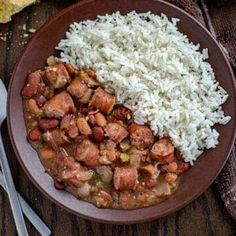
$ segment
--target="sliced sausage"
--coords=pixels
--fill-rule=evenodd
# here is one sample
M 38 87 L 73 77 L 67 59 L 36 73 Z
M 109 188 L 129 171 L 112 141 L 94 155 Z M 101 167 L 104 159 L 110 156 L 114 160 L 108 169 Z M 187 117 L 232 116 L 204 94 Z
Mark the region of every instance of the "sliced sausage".
M 114 180 L 114 186 L 116 190 L 122 190 L 120 191 L 126 190 L 130 190 L 135 189 L 138 182 L 137 178 L 138 176 L 137 169 L 134 167 L 116 167 L 114 173 L 113 182 Z
M 53 87 L 57 89 L 59 88 L 63 88 L 66 84 L 69 81 L 70 77 L 65 67 L 62 63 L 58 63 L 51 66 L 46 67 L 46 76 L 49 82 Z
M 129 129 L 130 139 L 132 145 L 139 149 L 145 149 L 152 145 L 154 141 L 154 137 L 150 128 L 144 125 L 142 125 L 132 124 Z
M 51 117 L 60 118 L 68 114 L 73 112 L 75 107 L 74 104 L 74 103 L 70 95 L 65 91 L 62 92 L 54 96 L 43 105 L 43 109 L 47 117 Z
M 107 114 L 111 112 L 115 103 L 115 96 L 109 93 L 108 93 L 100 87 L 98 87 L 95 91 L 89 104 L 89 106 L 93 107 L 97 109 L 99 109 L 103 112 Z
M 170 163 L 174 161 L 174 146 L 171 141 L 170 139 L 166 138 L 162 138 L 152 146 L 150 154 L 152 158 L 153 159 L 161 163 L 161 164 Z
M 77 145 L 76 152 L 76 159 L 79 161 L 83 162 L 85 165 L 90 166 L 97 166 L 99 162 L 98 163 L 99 157 L 99 151 L 97 146 L 89 140 L 87 138 Z
M 128 131 L 122 126 L 116 123 L 110 123 L 108 124 L 107 124 L 105 128 L 106 134 L 108 137 L 116 143 L 119 143 L 128 136 Z

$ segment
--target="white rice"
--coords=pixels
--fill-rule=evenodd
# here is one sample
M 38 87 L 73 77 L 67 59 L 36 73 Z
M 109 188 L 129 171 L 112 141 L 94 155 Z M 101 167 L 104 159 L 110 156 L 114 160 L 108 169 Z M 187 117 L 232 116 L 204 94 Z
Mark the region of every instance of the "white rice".
M 157 16 L 149 12 L 140 14 L 132 12 L 124 16 L 117 12 L 110 15 L 100 16 L 94 21 L 90 20 L 72 24 L 66 35 L 66 39 L 61 40 L 57 48 L 61 50 L 61 59 L 79 68 L 86 67 L 93 68 L 106 89 L 115 93 L 118 101 L 134 111 L 135 121 L 140 124 L 149 123 L 152 130 L 158 136 L 168 135 L 172 140 L 187 162 L 193 163 L 205 148 L 214 148 L 218 143 L 219 134 L 212 126 L 217 123 L 225 125 L 232 118 L 224 115 L 221 106 L 228 98 L 226 91 L 216 81 L 211 65 L 204 60 L 208 58 L 208 52 L 205 48 L 201 54 L 199 50 L 199 45 L 195 45 L 188 40 L 187 36 L 179 32 L 176 24 L 179 19 L 173 19 L 169 21 L 166 15 Z

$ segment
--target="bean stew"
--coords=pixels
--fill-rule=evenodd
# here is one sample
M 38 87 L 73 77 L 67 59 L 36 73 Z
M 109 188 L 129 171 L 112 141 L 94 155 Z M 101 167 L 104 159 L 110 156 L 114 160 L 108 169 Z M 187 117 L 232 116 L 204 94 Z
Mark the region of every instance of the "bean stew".
M 95 71 L 88 69 L 76 69 L 71 65 L 63 63 L 52 56 L 47 59 L 47 66 L 42 70 L 38 70 L 28 75 L 26 83 L 22 90 L 24 105 L 24 112 L 29 141 L 36 150 L 45 169 L 53 177 L 55 188 L 59 190 L 67 190 L 80 199 L 94 203 L 97 207 L 132 209 L 156 204 L 168 198 L 177 186 L 180 175 L 189 169 L 189 164 L 184 162 L 172 142 L 168 137 L 157 138 L 148 126 L 134 123 L 133 113 L 129 108 L 117 103 L 115 95 L 106 91 L 98 81 Z

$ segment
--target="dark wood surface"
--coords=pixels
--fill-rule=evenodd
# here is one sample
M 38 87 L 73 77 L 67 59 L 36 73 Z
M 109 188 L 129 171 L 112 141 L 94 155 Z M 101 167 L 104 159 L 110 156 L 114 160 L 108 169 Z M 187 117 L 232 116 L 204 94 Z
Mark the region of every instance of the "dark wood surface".
M 187 235 L 194 235 L 198 236 L 207 235 L 217 235 L 221 236 L 236 235 L 236 224 L 228 214 L 214 184 L 203 194 L 195 201 L 176 213 L 162 219 L 147 223 L 128 226 L 121 226 L 101 224 L 81 219 L 69 213 L 52 203 L 40 192 L 36 189 L 23 172 L 17 161 L 10 142 L 6 122 L 4 122 L 3 129 L 4 143 L 14 179 L 17 189 L 33 208 L 38 213 L 51 229 L 53 234 L 58 236 L 71 235 L 113 235 L 117 236 L 128 235 L 142 236 L 151 235 Z M 24 11 L 13 17 L 12 23 L 4 24 L 0 24 L 0 36 L 9 31 L 6 40 L 0 40 L 0 77 L 4 82 L 7 87 L 8 85 L 13 68 L 31 35 L 27 36 L 28 32 L 21 28 L 25 23 L 27 29 L 37 29 L 48 19 L 62 9 L 76 2 L 71 0 L 62 1 L 50 0 L 43 0 L 40 4 L 26 8 Z M 16 235 L 15 226 L 7 196 L 3 189 L 0 187 L 0 235 L 5 236 L 9 236 Z M 33 226 L 27 221 L 27 225 L 30 235 L 38 235 Z M 218 12 L 214 10 L 214 3 L 209 10 L 210 16 L 214 20 L 214 14 Z M 200 10 L 204 10 L 200 2 Z M 199 186 L 191 186 L 196 188 Z M 208 18 L 204 17 L 205 21 Z M 232 6 L 236 7 L 236 4 Z

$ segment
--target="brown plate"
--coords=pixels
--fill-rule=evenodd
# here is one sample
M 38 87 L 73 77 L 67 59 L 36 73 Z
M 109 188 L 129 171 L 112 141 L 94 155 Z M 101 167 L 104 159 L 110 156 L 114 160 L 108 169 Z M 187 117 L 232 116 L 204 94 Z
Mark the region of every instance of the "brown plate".
M 22 167 L 28 176 L 37 187 L 49 198 L 54 202 L 64 208 L 82 217 L 101 222 L 121 224 L 128 224 L 147 221 L 159 218 L 172 213 L 182 208 L 202 194 L 213 181 L 222 168 L 229 155 L 233 142 L 235 134 L 236 108 L 236 90 L 232 70 L 219 45 L 209 33 L 192 17 L 181 10 L 167 3 L 161 1 L 145 0 L 134 0 L 130 1 L 122 0 L 111 0 L 107 1 L 99 0 L 88 0 L 72 6 L 64 10 L 58 14 L 51 20 L 40 28 L 27 46 L 14 70 L 9 88 L 8 107 L 8 124 L 13 145 L 19 161 Z M 44 67 L 46 58 L 51 55 L 57 52 L 53 49 L 64 36 L 70 24 L 75 21 L 80 21 L 88 19 L 95 19 L 98 14 L 102 15 L 108 13 L 119 11 L 124 14 L 134 10 L 138 12 L 144 12 L 151 11 L 156 14 L 164 13 L 169 17 L 175 17 L 181 20 L 178 24 L 179 30 L 188 36 L 190 40 L 196 43 L 200 43 L 201 48 L 208 48 L 210 57 L 209 61 L 215 72 L 217 79 L 230 95 L 223 107 L 226 114 L 231 116 L 232 120 L 225 126 L 217 125 L 216 128 L 220 133 L 219 144 L 215 149 L 207 150 L 203 153 L 194 166 L 182 178 L 176 192 L 167 200 L 157 205 L 145 208 L 133 210 L 124 210 L 100 209 L 89 203 L 77 199 L 67 192 L 59 191 L 54 188 L 52 178 L 44 172 L 44 169 L 35 151 L 26 140 L 26 130 L 23 115 L 22 99 L 20 93 L 28 73 Z

